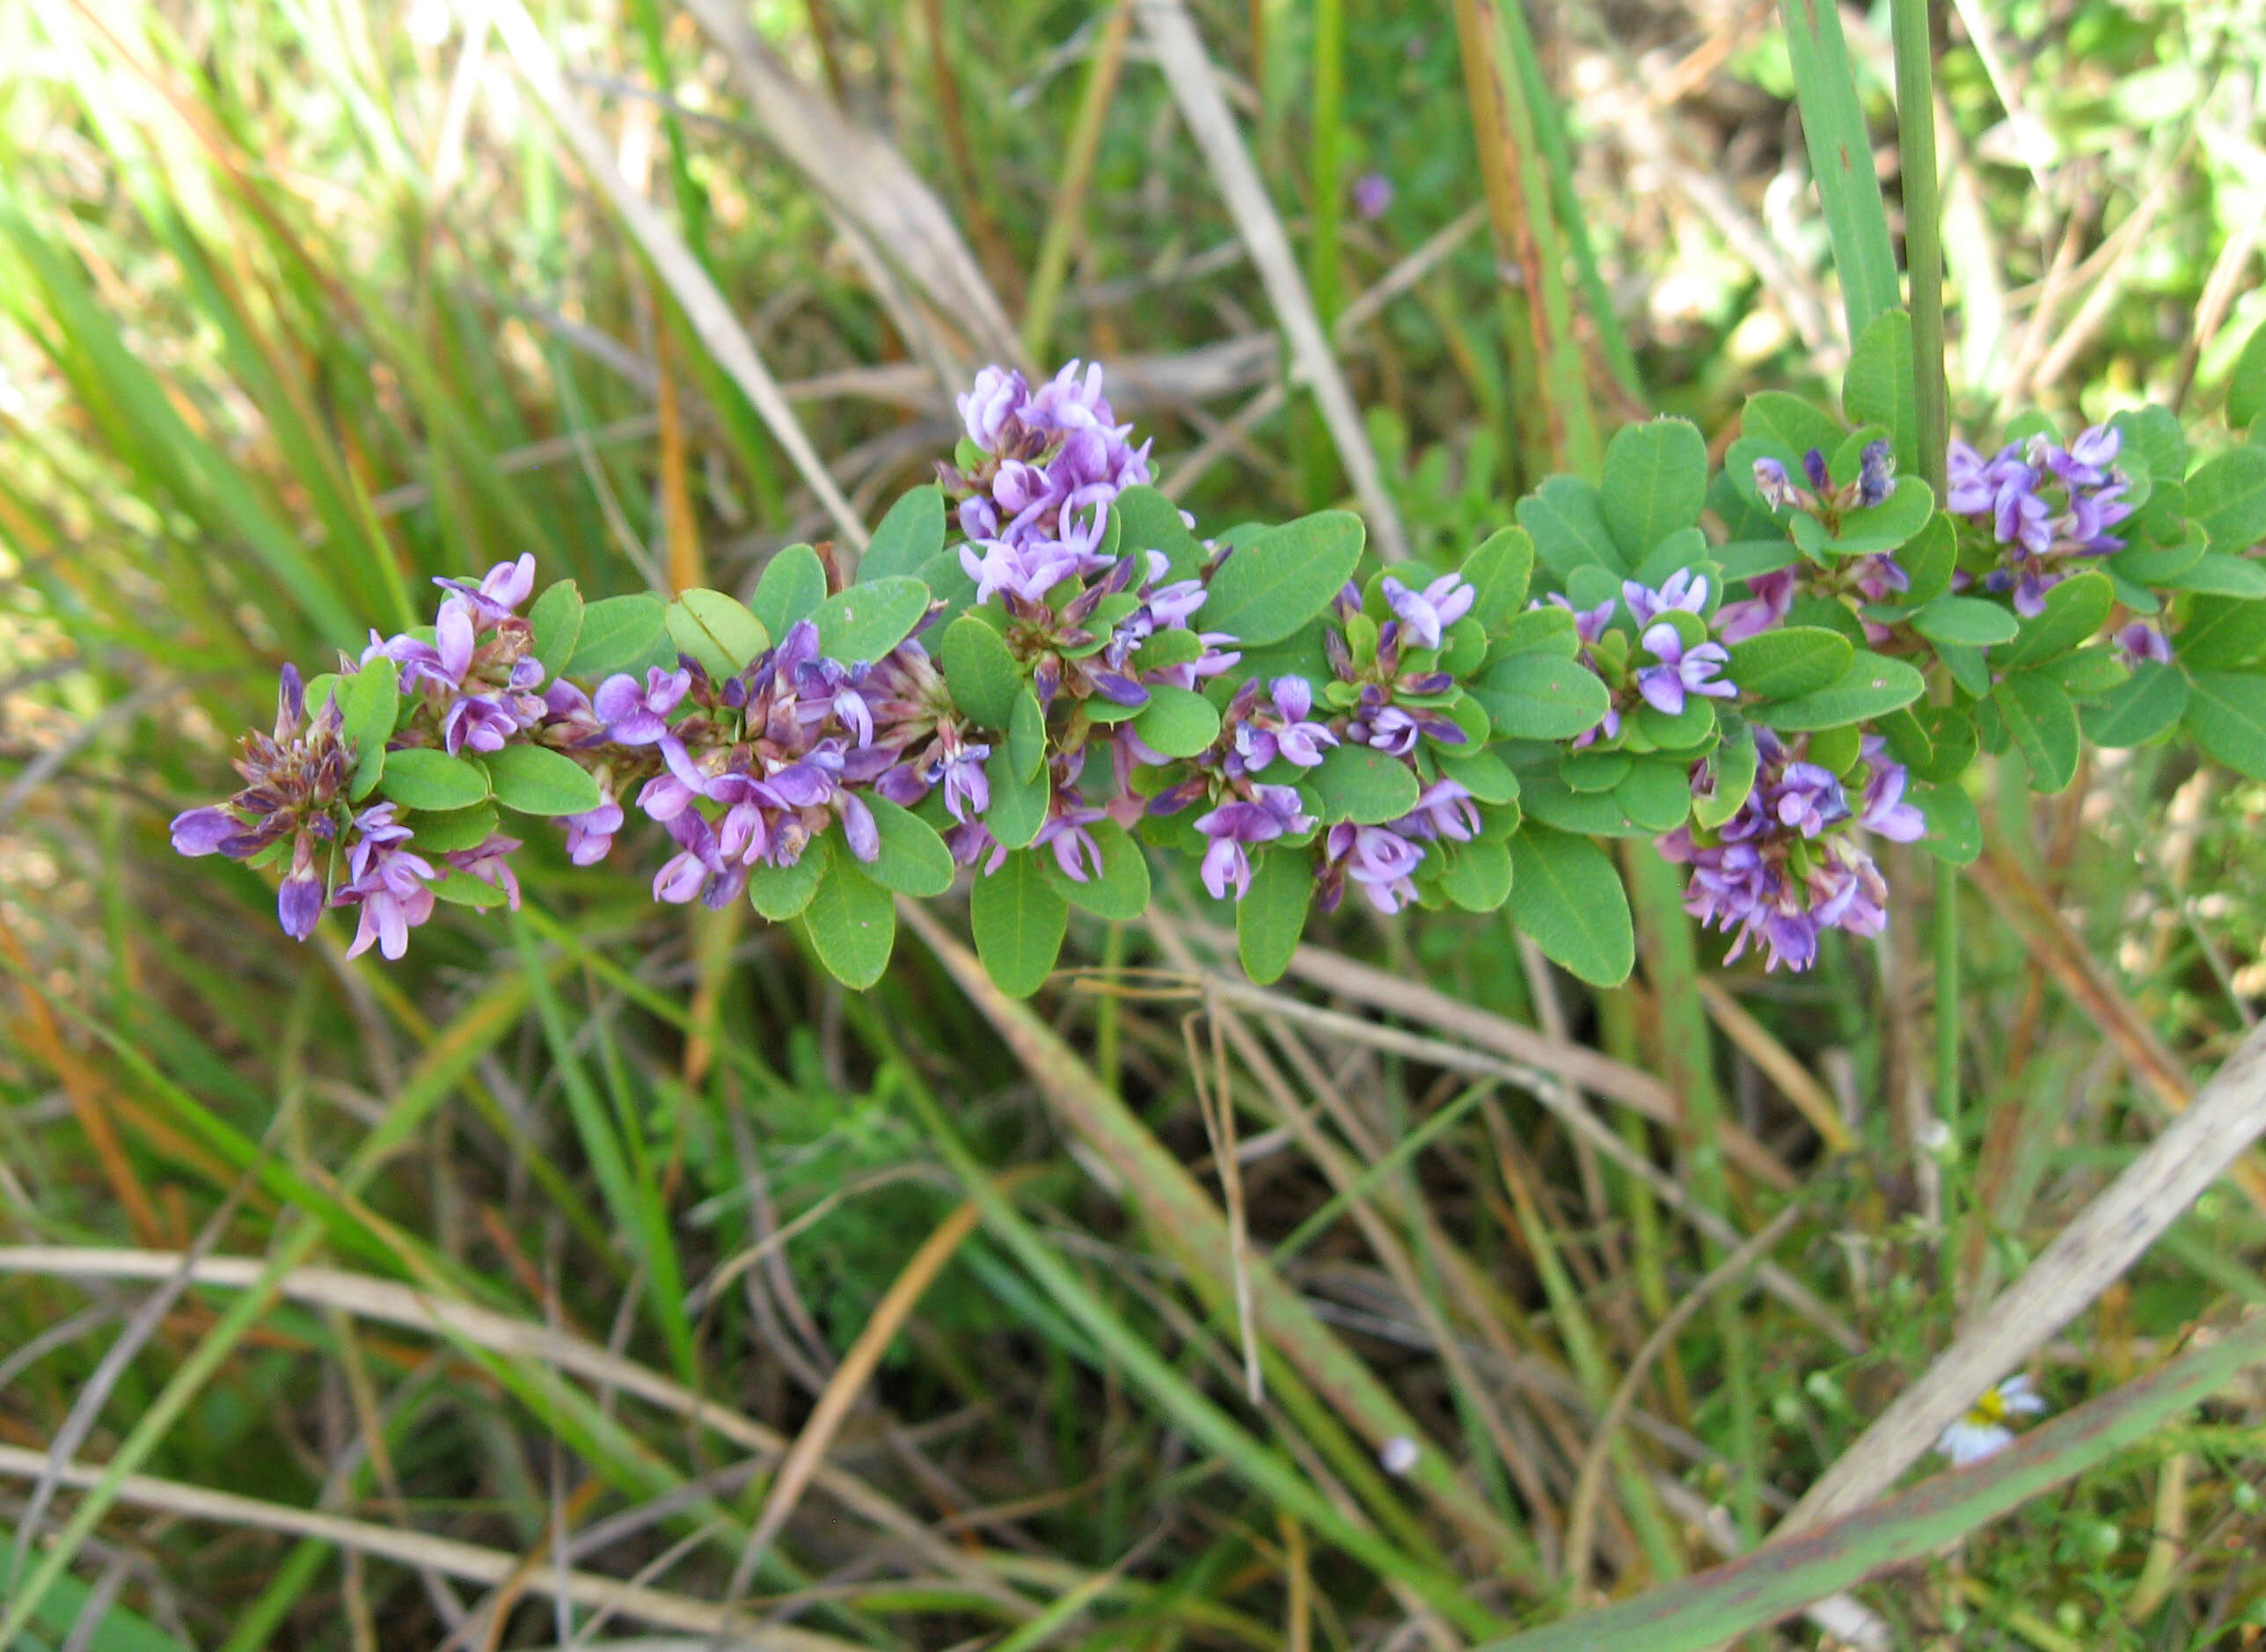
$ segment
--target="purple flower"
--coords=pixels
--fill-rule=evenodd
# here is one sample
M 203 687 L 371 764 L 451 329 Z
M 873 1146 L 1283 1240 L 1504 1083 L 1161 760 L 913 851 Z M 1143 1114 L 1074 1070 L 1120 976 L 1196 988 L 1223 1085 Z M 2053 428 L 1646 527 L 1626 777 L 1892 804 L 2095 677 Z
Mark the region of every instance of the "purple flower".
M 1856 505 L 1865 508 L 1877 507 L 1887 500 L 1893 490 L 1894 459 L 1891 446 L 1884 440 L 1877 440 L 1866 445 L 1860 454 Z
M 460 596 L 485 624 L 493 625 L 512 617 L 518 605 L 532 593 L 537 563 L 532 553 L 523 553 L 514 562 L 495 563 L 475 588 L 460 580 L 438 576 L 434 582 Z
M 610 850 L 612 840 L 625 822 L 625 812 L 610 794 L 604 794 L 603 802 L 595 809 L 559 817 L 558 822 L 566 830 L 566 848 L 572 864 L 586 867 L 603 860 Z
M 519 910 L 521 894 L 518 880 L 507 857 L 522 846 L 519 840 L 493 832 L 480 844 L 471 848 L 447 853 L 442 858 L 455 869 L 505 893 L 509 910 Z
M 470 695 L 455 699 L 443 715 L 442 727 L 445 749 L 452 757 L 467 749 L 476 752 L 501 751 L 523 726 L 515 710 L 506 705 L 501 696 Z
M 1028 604 L 1042 604 L 1049 591 L 1078 571 L 1077 554 L 1058 543 L 1001 538 L 977 542 L 984 547 L 979 555 L 976 544 L 963 545 L 958 553 L 963 570 L 977 585 L 976 601 L 982 604 L 1004 593 Z
M 1848 817 L 1849 810 L 1839 778 L 1824 767 L 1802 761 L 1786 764 L 1773 788 L 1773 811 L 1779 824 L 1794 830 L 1805 838 L 1816 837 L 1829 825 Z
M 1797 591 L 1797 574 L 1791 567 L 1748 578 L 1748 598 L 1725 604 L 1714 618 L 1716 634 L 1725 643 L 1737 643 L 1776 626 L 1785 620 Z
M 1394 831 L 1405 837 L 1429 840 L 1444 837 L 1461 843 L 1473 840 L 1483 824 L 1467 788 L 1451 778 L 1442 778 L 1423 791 L 1413 812 L 1391 824 Z
M 1324 842 L 1327 866 L 1340 879 L 1349 876 L 1377 910 L 1390 915 L 1416 897 L 1411 876 L 1423 859 L 1422 847 L 1387 828 L 1344 822 L 1331 827 Z M 1342 883 L 1334 879 L 1325 885 L 1325 900 L 1333 907 Z
M 1049 817 L 1034 839 L 1033 847 L 1050 847 L 1060 870 L 1073 881 L 1083 882 L 1101 872 L 1101 852 L 1088 827 L 1107 817 L 1105 809 L 1084 804 L 1075 793 L 1056 790 Z
M 333 903 L 362 907 L 357 935 L 345 955 L 355 958 L 376 943 L 385 959 L 397 961 L 406 954 L 408 931 L 428 919 L 435 898 L 429 886 L 438 874 L 430 863 L 404 846 L 413 834 L 394 819 L 395 806 L 389 801 L 363 811 L 353 822 L 360 836 L 348 853 L 352 881 L 336 892 Z
M 668 829 L 680 850 L 658 870 L 652 887 L 654 900 L 681 905 L 700 895 L 712 910 L 720 910 L 736 897 L 746 883 L 745 866 L 726 861 L 714 830 L 698 812 L 688 809 L 668 822 Z
M 302 831 L 295 842 L 293 862 L 278 889 L 278 917 L 281 926 L 289 937 L 303 942 L 311 937 L 328 899 L 325 878 L 315 864 L 316 847 L 312 834 Z
M 1763 457 L 1754 461 L 1753 473 L 1758 493 L 1765 504 L 1774 509 L 1795 508 L 1804 502 L 1805 495 L 1792 481 L 1782 463 L 1775 458 Z
M 1710 588 L 1707 579 L 1686 569 L 1675 572 L 1656 592 L 1634 581 L 1623 581 L 1621 588 L 1623 599 L 1640 630 L 1651 625 L 1661 615 L 1671 611 L 1686 611 L 1699 616 L 1704 608 Z
M 1729 653 L 1719 644 L 1710 641 L 1686 647 L 1673 625 L 1663 621 L 1643 632 L 1642 645 L 1660 663 L 1638 670 L 1638 690 L 1647 702 L 1668 716 L 1678 715 L 1685 710 L 1687 692 L 1716 698 L 1736 698 L 1736 685 L 1718 675 L 1729 663 Z
M 2143 662 L 2169 663 L 2174 656 L 2169 640 L 2159 627 L 2144 619 L 2135 619 L 2118 630 L 2113 639 L 2117 656 L 2129 668 L 2135 668 Z
M 1419 593 L 1389 574 L 1382 581 L 1382 590 L 1391 609 L 1401 624 L 1403 636 L 1409 645 L 1422 648 L 1438 648 L 1445 628 L 1467 614 L 1476 599 L 1476 589 L 1458 575 L 1447 574 L 1433 581 Z
M 185 811 L 173 818 L 169 826 L 174 852 L 191 858 L 220 852 L 223 844 L 245 830 L 242 822 L 226 808 L 209 806 Z
M 1260 786 L 1250 799 L 1227 801 L 1195 819 L 1195 828 L 1210 839 L 1199 872 L 1205 887 L 1215 899 L 1226 899 L 1231 888 L 1238 902 L 1247 893 L 1252 875 L 1246 846 L 1271 841 L 1290 832 L 1310 830 L 1316 822 L 1304 813 L 1297 792 L 1287 786 Z
M 970 391 L 955 398 L 968 438 L 976 447 L 990 454 L 1001 451 L 1009 421 L 1018 415 L 1028 398 L 1028 385 L 1020 372 L 992 365 L 980 370 Z
M 1583 646 L 1594 646 L 1602 637 L 1613 618 L 1616 604 L 1610 599 L 1590 609 L 1575 609 L 1568 598 L 1555 592 L 1548 594 L 1547 602 L 1568 611 L 1574 617 L 1577 638 Z M 1545 605 L 1541 598 L 1529 603 L 1530 609 L 1539 609 Z
M 592 699 L 595 713 L 606 724 L 610 739 L 624 746 L 660 743 L 669 733 L 667 716 L 690 691 L 692 678 L 689 669 L 669 673 L 657 667 L 647 669 L 646 685 L 641 691 L 633 676 L 621 673 L 605 679 Z
M 1352 199 L 1356 212 L 1363 220 L 1373 221 L 1382 216 L 1391 205 L 1394 194 L 1392 183 L 1381 172 L 1371 171 L 1361 175 L 1352 186 Z
M 464 596 L 454 594 L 442 604 L 436 618 L 435 642 L 428 643 L 405 633 L 382 640 L 374 629 L 360 658 L 362 665 L 381 655 L 392 659 L 399 669 L 398 685 L 405 693 L 427 680 L 451 691 L 459 689 L 471 664 L 476 632 L 471 607 Z

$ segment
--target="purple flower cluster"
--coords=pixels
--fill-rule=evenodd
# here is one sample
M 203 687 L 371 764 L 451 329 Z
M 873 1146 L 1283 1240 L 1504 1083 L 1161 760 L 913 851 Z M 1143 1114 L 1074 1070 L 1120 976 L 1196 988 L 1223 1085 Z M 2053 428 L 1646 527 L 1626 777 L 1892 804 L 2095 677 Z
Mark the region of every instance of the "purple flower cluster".
M 1736 815 L 1715 833 L 1683 826 L 1656 840 L 1663 857 L 1692 868 L 1685 906 L 1693 916 L 1736 937 L 1725 961 L 1736 961 L 1752 942 L 1763 947 L 1768 969 L 1808 969 L 1816 961 L 1822 932 L 1836 927 L 1865 937 L 1881 932 L 1887 922 L 1885 881 L 1855 830 L 1897 842 L 1914 842 L 1926 831 L 1921 812 L 1905 799 L 1908 771 L 1886 756 L 1879 736 L 1865 736 L 1856 769 L 1846 778 L 1805 758 L 1806 736 L 1789 744 L 1767 730 L 1757 730 L 1759 765 L 1753 788 Z
M 1619 738 L 1625 715 L 1643 703 L 1670 717 L 1683 714 L 1692 698 L 1734 699 L 1740 691 L 1724 673 L 1730 662 L 1728 649 L 1714 633 L 1697 642 L 1686 642 L 1683 629 L 1667 616 L 1678 612 L 1702 619 L 1705 631 L 1717 631 L 1703 619 L 1710 588 L 1707 577 L 1681 569 L 1656 589 L 1634 581 L 1623 581 L 1619 602 L 1609 599 L 1590 609 L 1580 609 L 1555 592 L 1546 601 L 1573 614 L 1581 662 L 1606 683 L 1611 698 L 1607 712 L 1597 726 L 1574 740 L 1575 750 Z M 1633 647 L 1627 632 L 1615 631 L 1616 616 L 1624 607 L 1635 626 Z M 1536 599 L 1529 607 L 1544 608 L 1545 599 Z
M 2043 611 L 2045 592 L 2074 570 L 2077 559 L 2102 556 L 2122 549 L 2125 541 L 2110 531 L 2131 514 L 2124 478 L 2113 467 L 2121 449 L 2121 432 L 2110 426 L 2088 428 L 2065 449 L 2041 434 L 2024 443 L 2010 443 L 1987 460 L 1976 450 L 1957 440 L 1949 443 L 1947 512 L 1986 530 L 2002 560 L 1982 581 L 1986 590 L 2011 594 L 2015 611 L 2028 618 Z
M 958 403 L 966 435 L 959 463 L 938 467 L 947 494 L 958 500 L 957 519 L 969 543 L 959 552 L 962 567 L 977 584 L 979 603 L 1003 593 L 1034 604 L 1064 580 L 1100 572 L 1107 563 L 1100 552 L 1110 504 L 1122 489 L 1149 481 L 1148 444 L 1131 445 L 1131 425 L 1118 425 L 1102 391 L 1102 369 L 1073 362 L 1034 391 L 1019 371 L 987 366 Z
M 375 629 L 361 657 L 362 665 L 381 655 L 396 662 L 403 691 L 421 691 L 438 717 L 442 746 L 450 754 L 495 752 L 541 720 L 548 708 L 534 690 L 545 675 L 544 665 L 531 655 L 532 627 L 513 611 L 532 593 L 536 559 L 528 552 L 512 563 L 496 564 L 477 587 L 453 579 L 435 581 L 452 593 L 441 605 L 431 641 L 407 633 L 381 640 Z

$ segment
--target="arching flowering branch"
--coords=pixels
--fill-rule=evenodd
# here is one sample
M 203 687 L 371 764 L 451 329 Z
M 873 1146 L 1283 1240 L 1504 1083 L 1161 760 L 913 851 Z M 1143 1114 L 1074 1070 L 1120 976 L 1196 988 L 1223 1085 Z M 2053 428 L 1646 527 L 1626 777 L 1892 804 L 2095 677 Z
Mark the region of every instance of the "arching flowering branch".
M 282 866 L 278 917 L 303 939 L 327 906 L 358 909 L 354 950 L 398 956 L 441 903 L 516 905 L 523 827 L 504 832 L 504 811 L 553 820 L 574 865 L 600 866 L 640 815 L 654 897 L 801 919 L 827 966 L 857 986 L 879 978 L 894 940 L 895 895 L 938 895 L 967 873 L 977 948 L 1008 990 L 1032 990 L 1052 967 L 1071 908 L 1122 921 L 1148 903 L 1151 852 L 1181 860 L 1211 897 L 1233 903 L 1246 969 L 1279 975 L 1312 906 L 1509 908 L 1552 957 L 1590 980 L 1618 980 L 1633 961 L 1626 901 L 1598 837 L 1644 837 L 1690 872 L 1689 910 L 1772 967 L 1810 968 L 1830 929 L 1869 937 L 1892 920 L 1875 843 L 1912 843 L 1949 859 L 1974 852 L 1975 814 L 1958 782 L 1980 748 L 2018 757 L 2041 790 L 2068 783 L 2080 737 L 2129 745 L 2184 724 L 2211 754 L 2266 778 L 2266 629 L 2245 617 L 2266 595 L 2240 481 L 2259 456 L 2239 447 L 2194 471 L 2169 415 L 2135 414 L 2061 444 L 2034 428 L 1989 458 L 1955 442 L 1945 508 L 1894 462 L 1904 431 L 1857 428 L 1788 397 L 1758 398 L 1713 480 L 1700 433 L 1677 420 L 1627 427 L 1611 443 L 1601 483 L 1553 477 L 1452 567 L 1367 566 L 1359 521 L 1336 510 L 1211 542 L 1148 484 L 1147 448 L 1113 417 L 1099 369 L 1072 364 L 1034 390 L 1018 373 L 988 368 L 960 403 L 966 435 L 939 479 L 889 513 L 855 581 L 808 546 L 779 552 L 745 602 L 715 590 L 585 602 L 570 582 L 537 595 L 531 555 L 442 587 L 433 626 L 384 639 L 308 683 L 286 667 L 274 731 L 246 736 L 237 795 L 173 822 L 177 848 Z

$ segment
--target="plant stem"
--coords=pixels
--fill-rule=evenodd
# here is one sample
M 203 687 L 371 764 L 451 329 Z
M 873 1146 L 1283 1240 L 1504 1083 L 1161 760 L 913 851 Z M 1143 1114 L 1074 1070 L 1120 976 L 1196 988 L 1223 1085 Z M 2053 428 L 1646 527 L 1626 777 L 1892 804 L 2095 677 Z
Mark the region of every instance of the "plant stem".
M 1939 181 L 1935 143 L 1929 0 L 1891 0 L 1909 303 L 1912 324 L 1916 407 L 1922 473 L 1940 500 L 1946 489 L 1948 420 Z

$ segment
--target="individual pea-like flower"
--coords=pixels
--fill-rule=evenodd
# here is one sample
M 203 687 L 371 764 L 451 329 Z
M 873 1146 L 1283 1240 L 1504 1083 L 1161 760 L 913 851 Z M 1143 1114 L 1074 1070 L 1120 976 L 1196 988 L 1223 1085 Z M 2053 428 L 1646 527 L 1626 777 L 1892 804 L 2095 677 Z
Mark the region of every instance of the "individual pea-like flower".
M 1246 848 L 1312 828 L 1314 818 L 1305 814 L 1297 791 L 1287 786 L 1264 785 L 1254 787 L 1251 798 L 1225 802 L 1195 820 L 1195 829 L 1210 839 L 1199 870 L 1204 886 L 1216 900 L 1228 898 L 1230 889 L 1238 902 L 1248 892 L 1252 874 Z
M 2145 619 L 2134 619 L 2116 631 L 2112 640 L 2117 658 L 2131 669 L 2143 663 L 2170 663 L 2173 657 L 2171 643 L 2161 629 Z
M 332 897 L 334 904 L 361 906 L 358 932 L 346 955 L 352 959 L 376 944 L 388 961 L 397 961 L 406 954 L 408 931 L 428 919 L 436 900 L 431 886 L 439 874 L 431 863 L 407 847 L 413 832 L 395 820 L 395 805 L 386 801 L 362 811 L 353 822 L 358 838 L 348 853 L 352 879 Z
M 1444 777 L 1423 789 L 1413 811 L 1391 823 L 1392 831 L 1408 838 L 1429 840 L 1444 837 L 1458 842 L 1472 842 L 1483 825 L 1469 789 L 1453 778 Z
M 515 561 L 494 564 L 477 586 L 456 578 L 436 577 L 433 582 L 457 594 L 483 623 L 492 625 L 513 617 L 518 606 L 532 593 L 536 572 L 536 560 L 532 553 L 523 553 Z
M 663 741 L 669 732 L 668 715 L 683 700 L 693 683 L 691 671 L 682 668 L 671 673 L 655 666 L 647 669 L 646 684 L 641 688 L 633 676 L 620 673 L 605 679 L 592 698 L 592 707 L 615 743 L 632 746 L 654 744 Z
M 1697 616 L 1702 614 L 1711 588 L 1707 578 L 1685 568 L 1671 574 L 1656 591 L 1634 580 L 1624 580 L 1621 588 L 1623 598 L 1640 631 L 1648 627 L 1663 614 L 1672 611 L 1688 612 Z
M 1663 621 L 1644 632 L 1641 644 L 1658 663 L 1639 669 L 1636 678 L 1639 691 L 1648 703 L 1668 716 L 1678 715 L 1685 709 L 1687 693 L 1718 698 L 1736 698 L 1737 686 L 1721 675 L 1730 661 L 1726 648 L 1712 640 L 1686 646 L 1674 625 Z
M 1379 912 L 1390 915 L 1416 898 L 1412 875 L 1424 859 L 1422 845 L 1387 828 L 1343 822 L 1331 827 L 1324 840 L 1324 865 L 1319 888 L 1319 903 L 1325 911 L 1334 910 L 1349 879 Z
M 1301 676 L 1278 676 L 1266 685 L 1268 706 L 1260 705 L 1260 683 L 1255 678 L 1239 691 L 1229 713 L 1233 750 L 1244 771 L 1255 772 L 1266 768 L 1278 757 L 1301 769 L 1319 765 L 1327 749 L 1340 744 L 1340 736 L 1323 723 L 1309 720 L 1313 705 L 1312 685 Z
M 1784 624 L 1798 590 L 1798 572 L 1791 567 L 1751 576 L 1747 581 L 1748 597 L 1723 604 L 1714 618 L 1715 635 L 1726 644 L 1740 642 Z
M 602 802 L 594 809 L 559 817 L 558 822 L 566 831 L 566 848 L 571 863 L 578 866 L 588 866 L 603 861 L 610 852 L 614 836 L 620 831 L 625 817 L 624 810 L 610 793 L 602 791 Z
M 1860 451 L 1858 476 L 1849 483 L 1836 485 L 1831 479 L 1828 461 L 1821 450 L 1810 449 L 1802 456 L 1803 484 L 1795 482 L 1781 462 L 1770 457 L 1756 459 L 1751 469 L 1756 488 L 1765 504 L 1776 509 L 1796 509 L 1817 517 L 1831 530 L 1838 530 L 1841 515 L 1850 510 L 1873 508 L 1886 501 L 1894 490 L 1894 452 L 1887 441 L 1874 441 Z
M 1363 173 L 1356 179 L 1351 191 L 1353 205 L 1357 215 L 1365 221 L 1373 221 L 1381 217 L 1389 209 L 1394 195 L 1392 182 L 1382 172 L 1371 171 Z
M 1446 574 L 1436 578 L 1420 591 L 1403 585 L 1398 579 L 1387 574 L 1382 582 L 1382 591 L 1391 610 L 1400 622 L 1403 642 L 1416 648 L 1439 648 L 1445 629 L 1467 614 L 1476 600 L 1477 589 L 1458 574 Z
M 483 842 L 469 849 L 447 852 L 442 857 L 454 869 L 504 893 L 509 910 L 518 911 L 521 902 L 520 884 L 508 857 L 522 846 L 521 841 L 499 833 L 491 833 Z
M 1934 1448 L 1955 1467 L 1963 1467 L 1992 1456 L 2011 1444 L 2015 1436 L 2010 1423 L 2014 1416 L 2040 1414 L 2047 1409 L 2045 1400 L 2034 1391 L 2028 1375 L 2016 1373 L 1985 1391 L 1969 1409 L 1943 1430 Z

